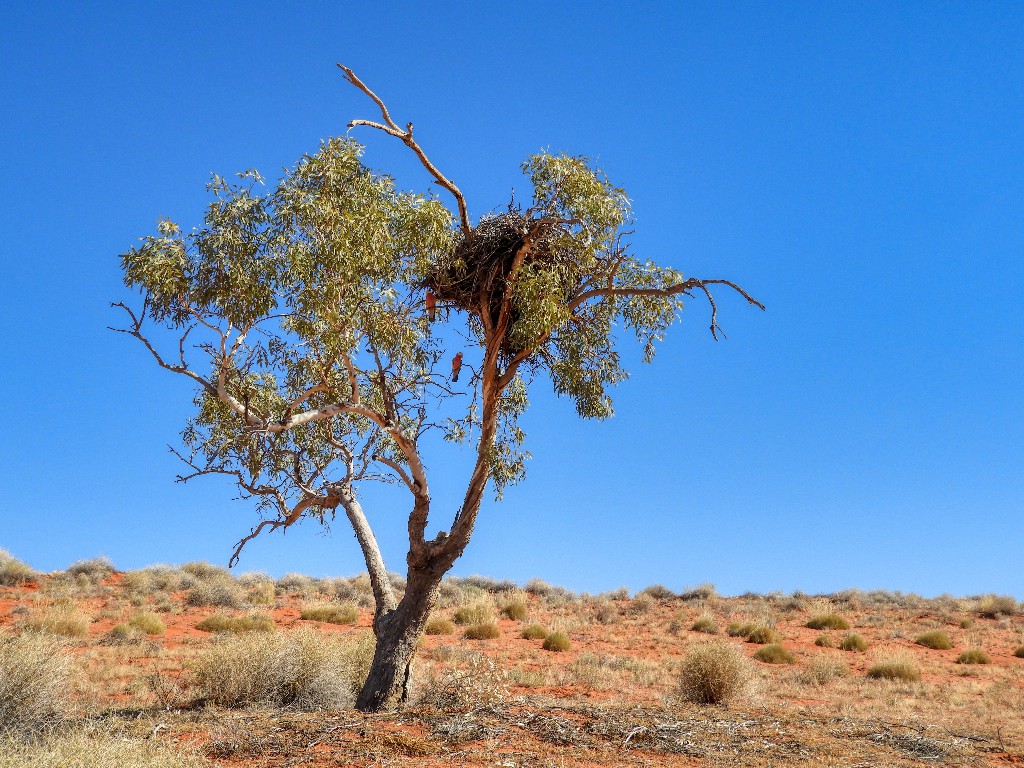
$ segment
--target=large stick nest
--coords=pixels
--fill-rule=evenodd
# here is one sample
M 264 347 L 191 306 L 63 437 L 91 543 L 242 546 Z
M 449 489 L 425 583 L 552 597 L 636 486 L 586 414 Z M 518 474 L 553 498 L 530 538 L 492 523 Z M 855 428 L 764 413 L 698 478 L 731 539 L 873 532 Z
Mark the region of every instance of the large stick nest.
M 527 236 L 532 233 L 533 244 L 521 267 L 534 264 L 552 265 L 568 257 L 564 252 L 560 255 L 553 245 L 559 231 L 554 223 L 530 216 L 511 206 L 507 212 L 482 218 L 469 237 L 461 241 L 424 281 L 424 286 L 431 290 L 439 303 L 450 308 L 455 307 L 480 318 L 486 310 L 493 325 L 498 322 L 502 302 L 508 286 L 508 279 L 517 255 L 523 247 Z M 520 352 L 506 335 L 501 352 L 511 356 Z M 509 326 L 514 326 L 518 318 L 513 305 Z

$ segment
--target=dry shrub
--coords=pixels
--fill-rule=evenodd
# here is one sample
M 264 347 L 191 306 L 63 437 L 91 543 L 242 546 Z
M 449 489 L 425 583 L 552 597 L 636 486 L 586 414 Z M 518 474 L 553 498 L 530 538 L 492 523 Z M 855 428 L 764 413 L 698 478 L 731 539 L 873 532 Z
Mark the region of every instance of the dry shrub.
M 296 595 L 306 598 L 310 598 L 321 592 L 321 582 L 307 575 L 295 573 L 289 573 L 278 579 L 276 585 L 278 591 L 284 594 Z
M 814 656 L 802 671 L 799 677 L 802 682 L 820 686 L 825 685 L 832 681 L 849 675 L 849 667 L 840 660 L 831 658 L 825 655 Z
M 811 617 L 806 623 L 806 627 L 819 630 L 824 629 L 847 630 L 851 627 L 849 623 L 845 618 L 837 614 L 820 614 Z
M 777 643 L 781 638 L 778 632 L 771 628 L 763 625 L 758 625 L 750 628 L 746 635 L 747 642 L 758 644 L 770 644 Z
M 1005 615 L 1010 616 L 1017 612 L 1018 608 L 1016 601 L 1012 596 L 1004 595 L 985 595 L 979 599 L 978 606 L 978 611 L 981 616 L 987 618 L 998 618 Z
M 359 617 L 358 611 L 353 605 L 330 604 L 323 604 L 315 606 L 311 606 L 301 609 L 300 619 L 336 624 L 352 624 L 357 622 Z
M 501 636 L 497 624 L 493 621 L 471 625 L 465 630 L 464 635 L 465 639 L 478 640 L 486 640 L 495 639 Z
M 716 624 L 711 616 L 704 614 L 697 618 L 690 628 L 691 631 L 704 633 L 707 634 L 716 634 L 718 630 Z
M 933 630 L 924 633 L 916 638 L 915 643 L 927 648 L 937 650 L 948 650 L 952 648 L 953 644 L 949 637 L 944 631 L 938 630 Z
M 544 650 L 554 652 L 563 652 L 568 651 L 571 647 L 571 643 L 567 635 L 563 632 L 559 631 L 555 631 L 546 636 L 542 645 Z
M 648 596 L 655 600 L 668 600 L 675 599 L 679 596 L 675 592 L 660 584 L 654 584 L 643 589 L 639 594 Z
M 710 583 L 703 583 L 695 587 L 686 589 L 678 596 L 685 601 L 702 600 L 706 601 L 716 597 L 717 593 L 715 585 Z
M 441 617 L 433 617 L 427 623 L 425 629 L 426 635 L 449 635 L 455 633 L 455 624 L 449 620 Z
M 130 739 L 94 728 L 83 730 L 48 734 L 43 738 L 30 740 L 0 736 L 0 768 L 205 768 L 209 764 L 197 756 L 191 749 L 164 744 L 155 740 Z
M 844 636 L 841 640 L 838 647 L 843 651 L 864 652 L 867 648 L 867 643 L 861 635 L 855 633 L 851 633 Z
M 480 653 L 470 651 L 457 653 L 450 658 L 452 665 L 429 680 L 420 699 L 421 704 L 447 711 L 466 711 L 499 704 L 509 697 L 507 672 L 499 669 L 493 660 Z
M 823 635 L 815 639 L 814 644 L 819 647 L 833 648 L 835 645 L 834 641 L 829 636 Z
M 1024 658 L 1024 645 L 1017 647 L 1014 652 L 1014 656 L 1018 658 Z
M 38 633 L 28 633 L 18 636 L 0 636 L 0 732 L 33 733 L 56 725 L 62 720 L 70 690 L 69 681 L 69 658 L 62 653 L 59 642 Z
M 368 673 L 374 647 L 373 635 L 367 632 L 354 640 L 326 636 L 313 629 L 302 628 L 289 633 L 261 633 L 222 637 L 200 655 L 193 669 L 193 684 L 203 699 L 226 707 L 241 707 L 258 704 L 309 710 L 334 710 L 351 706 Z
M 102 638 L 101 642 L 106 645 L 125 645 L 141 643 L 145 635 L 142 631 L 128 624 L 120 623 L 111 628 Z
M 906 682 L 915 682 L 920 681 L 921 677 L 920 667 L 912 657 L 906 656 L 900 656 L 891 658 L 879 660 L 867 671 L 868 678 L 891 680 Z
M 747 623 L 743 623 L 733 622 L 728 625 L 725 632 L 731 637 L 747 637 L 754 628 L 754 625 Z
M 548 631 L 540 624 L 534 623 L 523 629 L 522 634 L 522 638 L 529 640 L 545 639 L 548 635 Z
M 24 622 L 25 627 L 31 630 L 66 637 L 80 638 L 87 635 L 90 622 L 88 617 L 80 613 L 71 605 L 60 603 L 44 611 L 31 614 Z
M 143 612 L 135 615 L 129 622 L 129 625 L 148 635 L 156 635 L 163 634 L 166 630 L 166 626 L 159 616 L 151 612 Z
M 4 549 L 0 549 L 0 586 L 17 586 L 34 581 L 38 576 L 31 567 L 14 557 Z
M 206 618 L 196 624 L 196 628 L 203 631 L 214 632 L 246 633 L 251 632 L 269 632 L 275 630 L 275 623 L 271 616 L 263 614 L 254 614 L 233 617 L 220 614 L 216 614 Z
M 488 603 L 482 602 L 478 602 L 470 605 L 463 606 L 457 609 L 453 616 L 453 620 L 456 624 L 463 625 L 475 625 L 494 622 L 494 615 L 491 607 Z
M 602 624 L 611 624 L 617 622 L 621 616 L 618 607 L 610 600 L 603 599 L 596 602 L 594 608 L 594 616 L 595 620 Z
M 698 703 L 710 704 L 725 703 L 749 690 L 754 676 L 751 661 L 732 643 L 711 641 L 694 647 L 686 654 L 681 664 L 678 682 L 678 693 L 682 698 Z
M 106 557 L 99 557 L 90 559 L 78 561 L 69 566 L 66 572 L 68 576 L 93 583 L 98 583 L 108 576 L 113 573 L 115 569 L 113 563 Z
M 245 595 L 243 590 L 234 579 L 227 575 L 212 575 L 206 578 L 196 581 L 189 589 L 186 600 L 189 605 L 198 607 L 207 606 L 238 608 L 244 604 Z
M 641 593 L 635 597 L 632 601 L 630 601 L 627 607 L 628 612 L 632 614 L 639 615 L 646 614 L 655 607 L 656 603 L 655 599 L 645 593 Z
M 519 621 L 524 621 L 528 616 L 528 609 L 527 592 L 520 590 L 511 590 L 502 593 L 500 603 L 500 611 L 503 616 L 509 619 Z
M 979 648 L 974 648 L 963 651 L 956 660 L 957 664 L 969 665 L 978 664 L 987 664 L 991 663 L 991 658 L 986 652 Z
M 796 659 L 795 655 L 781 645 L 776 643 L 762 646 L 754 655 L 755 659 L 764 663 L 775 664 L 791 664 L 795 663 Z

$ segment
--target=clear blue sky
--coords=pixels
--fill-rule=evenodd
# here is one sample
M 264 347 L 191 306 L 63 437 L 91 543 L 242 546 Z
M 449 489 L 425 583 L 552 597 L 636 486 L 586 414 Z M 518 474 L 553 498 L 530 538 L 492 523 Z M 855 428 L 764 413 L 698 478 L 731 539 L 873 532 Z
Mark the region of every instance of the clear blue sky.
M 116 258 L 166 214 L 188 227 L 198 223 L 208 174 L 258 167 L 270 178 L 355 117 L 375 117 L 368 101 L 344 82 L 334 63 L 342 60 L 387 99 L 399 121 L 412 121 L 431 158 L 463 188 L 475 216 L 503 205 L 522 182 L 517 164 L 541 147 L 592 155 L 635 201 L 635 251 L 697 276 L 734 278 L 768 305 L 764 314 L 723 296 L 720 318 L 729 340 L 713 343 L 704 307 L 695 302 L 650 367 L 639 367 L 616 394 L 618 416 L 606 423 L 583 423 L 539 381 L 526 425 L 533 458 L 525 484 L 485 507 L 470 549 L 454 571 L 520 580 L 537 577 L 583 590 L 715 582 L 723 592 L 864 587 L 935 593 L 1007 592 L 1024 598 L 1024 355 L 1024 7 L 1017 3 L 386 3 L 39 3 L 14 0 L 0 7 L 0 244 L 3 329 L 0 544 L 42 570 L 105 553 L 123 568 L 196 559 L 222 562 L 255 515 L 218 480 L 176 486 L 177 461 L 167 452 L 190 408 L 191 389 L 156 367 L 132 340 L 104 329 L 118 319 L 107 303 L 125 298 Z M 240 568 L 343 576 L 363 569 L 352 535 L 340 523 L 327 537 L 312 524 L 250 544 Z M 403 571 L 405 498 L 371 492 L 366 499 L 391 569 Z M 364 133 L 369 165 L 393 173 L 405 188 L 426 188 L 427 177 L 397 142 Z M 433 466 L 438 514 L 451 507 L 464 466 Z

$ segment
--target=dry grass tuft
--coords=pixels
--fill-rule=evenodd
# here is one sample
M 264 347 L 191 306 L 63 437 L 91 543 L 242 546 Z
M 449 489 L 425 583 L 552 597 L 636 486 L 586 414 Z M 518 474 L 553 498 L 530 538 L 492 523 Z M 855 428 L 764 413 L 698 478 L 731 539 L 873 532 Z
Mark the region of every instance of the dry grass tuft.
M 991 658 L 986 652 L 979 648 L 974 648 L 963 651 L 956 660 L 957 664 L 969 665 L 978 664 L 991 664 Z
M 308 628 L 301 628 L 291 633 L 251 634 L 223 637 L 202 653 L 193 669 L 193 683 L 203 699 L 229 708 L 259 704 L 307 710 L 335 710 L 351 706 L 356 693 L 365 680 L 372 659 L 374 644 L 372 635 L 367 633 L 355 640 L 339 639 Z
M 819 647 L 833 648 L 835 644 L 831 637 L 823 635 L 815 639 L 814 644 Z
M 555 631 L 546 636 L 542 645 L 544 650 L 554 652 L 564 652 L 570 650 L 571 643 L 567 635 L 563 632 L 559 631 Z
M 0 732 L 33 733 L 55 726 L 63 719 L 69 693 L 69 658 L 62 653 L 59 642 L 38 633 L 27 633 L 19 636 L 0 637 Z
M 464 638 L 472 640 L 490 640 L 500 637 L 500 632 L 497 625 L 494 621 L 490 621 L 468 626 L 464 632 Z
M 300 615 L 301 619 L 342 625 L 356 623 L 359 617 L 359 613 L 356 607 L 351 605 L 331 604 L 323 604 L 302 608 Z
M 902 656 L 879 660 L 868 670 L 867 677 L 874 679 L 881 679 L 908 682 L 916 682 L 921 680 L 921 672 L 917 662 L 911 657 Z
M 1004 595 L 985 595 L 978 601 L 978 612 L 980 616 L 987 618 L 998 618 L 1002 616 L 1010 616 L 1014 614 L 1018 611 L 1018 606 L 1016 601 L 1012 596 Z
M 938 630 L 933 630 L 924 633 L 916 638 L 915 643 L 924 647 L 935 650 L 948 650 L 952 648 L 953 644 L 949 637 L 944 631 Z
M 1014 652 L 1014 656 L 1018 658 L 1024 658 L 1024 645 L 1017 647 Z
M 272 616 L 261 614 L 254 614 L 233 617 L 220 614 L 215 614 L 195 624 L 197 629 L 209 632 L 228 632 L 232 633 L 265 632 L 273 631 L 276 627 Z
M 73 604 L 62 604 L 43 611 L 31 614 L 24 622 L 24 627 L 35 632 L 41 632 L 66 637 L 81 638 L 87 635 L 90 622 L 88 618 L 74 609 Z
M 777 643 L 781 638 L 778 632 L 769 627 L 761 625 L 757 625 L 750 628 L 750 630 L 746 635 L 747 642 L 758 644 L 768 644 Z
M 699 632 L 707 634 L 717 634 L 718 629 L 714 620 L 711 616 L 704 614 L 697 618 L 691 626 L 690 631 Z
M 542 625 L 535 623 L 524 628 L 522 632 L 522 638 L 529 640 L 545 639 L 549 633 Z
M 463 625 L 476 625 L 494 622 L 494 616 L 493 611 L 490 605 L 482 602 L 472 604 L 460 607 L 454 613 L 453 620 L 456 624 Z
M 861 635 L 855 633 L 851 633 L 844 636 L 841 640 L 838 647 L 843 651 L 862 652 L 868 648 L 867 643 Z
M 425 629 L 426 635 L 449 635 L 455 633 L 455 624 L 450 620 L 439 617 L 433 617 L 427 623 Z
M 677 691 L 682 698 L 698 703 L 709 704 L 725 703 L 745 693 L 751 686 L 754 674 L 750 660 L 733 644 L 726 642 L 710 642 L 691 648 L 681 663 Z
M 754 654 L 753 658 L 764 663 L 773 664 L 793 664 L 797 660 L 794 654 L 780 644 L 774 643 L 762 647 Z
M 846 630 L 850 629 L 850 624 L 845 618 L 837 614 L 820 614 L 811 617 L 806 623 L 806 627 L 819 630 L 824 629 Z
M 754 628 L 754 625 L 747 623 L 738 623 L 734 622 L 729 624 L 726 629 L 726 633 L 731 637 L 747 637 Z
M 157 614 L 150 612 L 143 612 L 135 615 L 129 622 L 129 625 L 148 635 L 157 635 L 162 634 L 166 631 L 167 627 Z
M 97 729 L 49 734 L 38 740 L 27 740 L 10 737 L 0 737 L 0 768 L 205 768 L 209 764 L 187 749 L 165 745 L 153 740 L 130 739 Z
M 0 586 L 19 586 L 36 580 L 37 575 L 31 567 L 14 557 L 4 549 L 0 549 Z
M 848 676 L 850 672 L 848 666 L 839 659 L 835 659 L 823 654 L 813 657 L 800 674 L 800 680 L 808 684 L 823 686 L 836 679 Z

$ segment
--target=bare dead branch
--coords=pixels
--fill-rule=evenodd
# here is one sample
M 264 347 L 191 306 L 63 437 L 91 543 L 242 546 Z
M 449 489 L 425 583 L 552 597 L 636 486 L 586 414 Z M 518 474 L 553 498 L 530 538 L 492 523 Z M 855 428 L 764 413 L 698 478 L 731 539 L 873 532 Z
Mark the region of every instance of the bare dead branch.
M 365 126 L 380 130 L 403 141 L 417 156 L 422 164 L 440 185 L 452 194 L 457 202 L 461 227 L 464 237 L 469 238 L 472 232 L 467 206 L 463 195 L 456 185 L 441 173 L 428 158 L 423 150 L 413 138 L 413 124 L 409 122 L 404 130 L 392 119 L 384 102 L 356 76 L 351 69 L 339 63 L 337 66 L 344 72 L 347 80 L 374 101 L 380 110 L 385 124 L 364 120 L 353 120 L 348 124 L 349 128 L 357 126 Z

